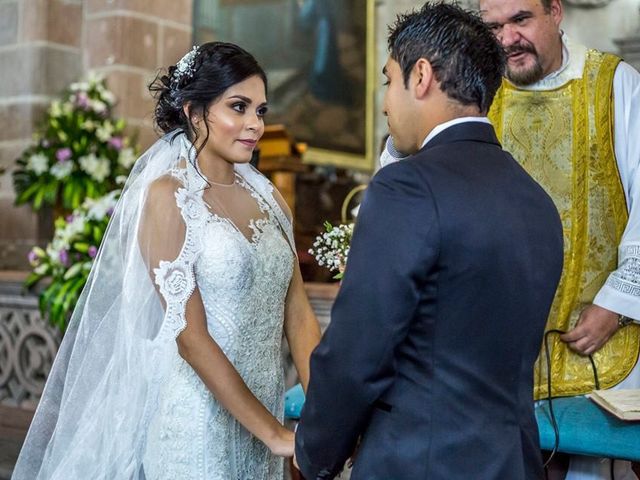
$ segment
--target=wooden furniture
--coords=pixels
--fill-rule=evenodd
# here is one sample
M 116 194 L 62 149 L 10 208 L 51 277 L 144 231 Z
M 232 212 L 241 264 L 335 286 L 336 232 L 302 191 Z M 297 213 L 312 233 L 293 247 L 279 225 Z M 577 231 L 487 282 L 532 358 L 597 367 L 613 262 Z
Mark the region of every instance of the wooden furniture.
M 307 171 L 309 167 L 302 163 L 301 157 L 306 145 L 294 142 L 282 124 L 266 126 L 264 133 L 258 144 L 259 156 L 258 169 L 263 173 L 268 176 L 284 198 L 291 211 L 295 213 L 295 181 L 297 173 Z

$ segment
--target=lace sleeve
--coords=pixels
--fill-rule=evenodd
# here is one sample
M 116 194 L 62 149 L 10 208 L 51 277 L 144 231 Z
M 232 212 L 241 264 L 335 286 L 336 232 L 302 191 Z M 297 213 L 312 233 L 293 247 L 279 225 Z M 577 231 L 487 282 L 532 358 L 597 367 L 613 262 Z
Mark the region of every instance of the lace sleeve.
M 206 208 L 198 194 L 189 192 L 177 178 L 166 176 L 157 180 L 151 184 L 146 198 L 140 230 L 139 243 L 143 258 L 159 292 L 165 311 L 164 319 L 158 335 L 158 339 L 176 338 L 186 326 L 185 312 L 187 303 L 196 288 L 194 269 L 194 263 L 202 247 L 202 237 L 201 230 L 206 220 Z

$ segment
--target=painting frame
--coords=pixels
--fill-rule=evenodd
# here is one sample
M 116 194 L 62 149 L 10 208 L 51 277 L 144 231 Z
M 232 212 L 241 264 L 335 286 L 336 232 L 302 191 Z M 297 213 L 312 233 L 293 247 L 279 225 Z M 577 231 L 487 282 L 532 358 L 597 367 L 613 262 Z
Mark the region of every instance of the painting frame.
M 375 29 L 375 0 L 335 0 L 334 5 L 345 4 L 344 11 L 352 10 L 360 16 L 354 23 L 354 35 L 362 35 L 362 27 L 364 23 L 364 49 L 360 46 L 357 52 L 350 52 L 352 57 L 357 55 L 358 65 L 364 69 L 356 84 L 355 95 L 364 95 L 358 98 L 357 106 L 351 109 L 357 116 L 357 147 L 354 142 L 347 148 L 342 148 L 337 142 L 333 143 L 333 137 L 316 125 L 305 129 L 313 133 L 307 138 L 303 135 L 296 134 L 295 128 L 301 124 L 293 116 L 289 119 L 286 109 L 281 109 L 280 117 L 273 121 L 268 115 L 266 123 L 283 123 L 296 141 L 306 143 L 301 161 L 307 164 L 332 166 L 340 168 L 370 172 L 374 170 L 376 161 L 375 134 L 375 88 L 376 66 Z M 209 40 L 228 41 L 244 46 L 253 53 L 251 46 L 251 38 L 243 38 L 242 34 L 214 31 L 205 34 L 208 20 L 212 25 L 217 20 L 221 23 L 222 10 L 230 5 L 238 7 L 238 15 L 250 10 L 252 5 L 265 9 L 272 3 L 274 8 L 278 8 L 278 2 L 255 2 L 244 0 L 194 0 L 194 43 L 198 44 Z M 265 68 L 270 83 L 275 76 L 270 74 L 270 63 L 258 54 L 256 57 Z M 318 102 L 314 102 L 313 107 L 318 110 L 317 115 L 322 116 L 324 107 Z M 275 49 L 290 49 L 292 45 L 278 45 Z M 273 106 L 272 88 L 270 84 L 269 103 Z M 279 107 L 276 97 L 275 111 Z M 342 17 L 342 29 L 346 28 Z M 236 31 L 247 31 L 237 27 Z M 301 48 L 302 56 L 307 53 Z M 308 63 L 312 62 L 313 58 L 308 58 Z

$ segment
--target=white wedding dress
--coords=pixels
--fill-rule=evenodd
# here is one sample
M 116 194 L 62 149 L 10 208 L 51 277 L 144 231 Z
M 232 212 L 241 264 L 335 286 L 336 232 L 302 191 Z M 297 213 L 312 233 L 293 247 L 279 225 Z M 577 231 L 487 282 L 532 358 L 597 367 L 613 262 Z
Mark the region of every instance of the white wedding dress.
M 280 421 L 283 415 L 284 377 L 281 354 L 285 301 L 295 262 L 293 231 L 287 207 L 271 183 L 248 164 L 235 164 L 236 181 L 228 186 L 207 182 L 197 165 L 196 150 L 182 131 L 175 131 L 158 140 L 135 164 L 116 207 L 85 286 L 74 311 L 13 474 L 13 480 L 280 480 L 284 464 L 222 408 L 189 364 L 179 354 L 176 339 L 188 324 L 205 326 L 257 398 Z
M 196 282 L 205 308 L 209 332 L 228 357 L 258 400 L 282 422 L 284 408 L 284 382 L 281 349 L 283 330 L 284 304 L 293 269 L 294 256 L 272 211 L 259 195 L 238 175 L 236 185 L 254 198 L 262 217 L 249 222 L 250 231 L 246 234 L 229 219 L 211 211 L 216 209 L 207 206 L 207 219 L 202 225 L 203 247 L 194 265 Z M 270 480 L 283 478 L 283 460 L 272 455 L 266 446 L 252 435 L 219 404 L 194 371 L 176 352 L 167 381 L 160 392 L 159 407 L 152 419 L 149 429 L 143 463 L 146 480 Z

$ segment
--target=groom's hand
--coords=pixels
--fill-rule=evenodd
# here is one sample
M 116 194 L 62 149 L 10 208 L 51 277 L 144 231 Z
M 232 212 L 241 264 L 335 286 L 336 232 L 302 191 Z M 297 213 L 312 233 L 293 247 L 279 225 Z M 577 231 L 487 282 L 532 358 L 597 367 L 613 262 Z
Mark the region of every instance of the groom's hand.
M 360 436 L 352 454 L 347 462 L 347 464 L 348 468 L 352 468 L 356 460 L 359 450 L 362 439 Z
M 291 479 L 294 480 L 305 480 L 303 476 L 296 458 L 295 453 L 291 460 L 291 464 L 294 468 L 291 469 Z

